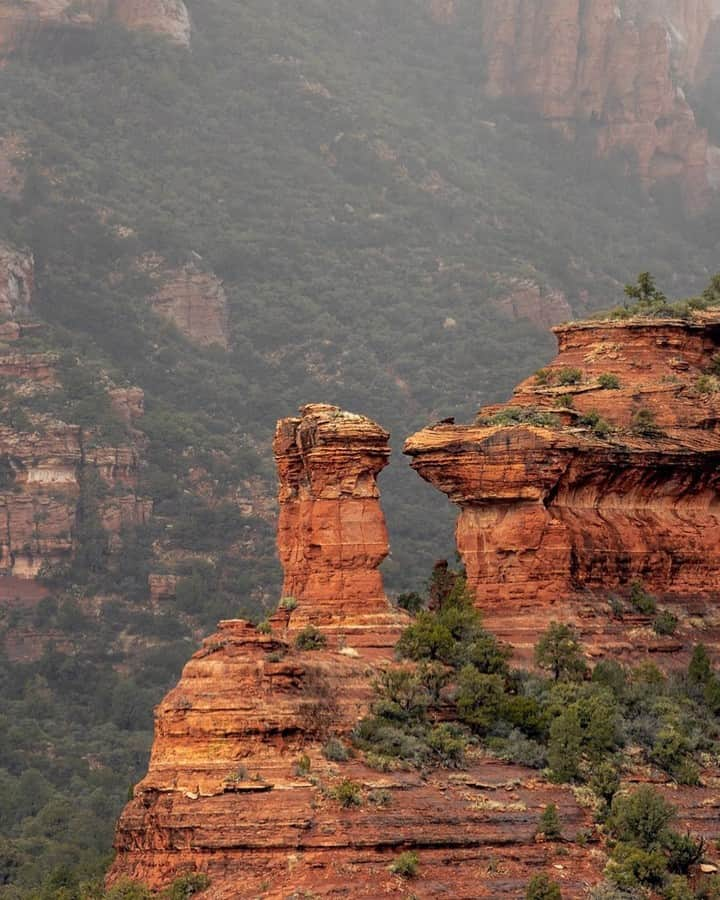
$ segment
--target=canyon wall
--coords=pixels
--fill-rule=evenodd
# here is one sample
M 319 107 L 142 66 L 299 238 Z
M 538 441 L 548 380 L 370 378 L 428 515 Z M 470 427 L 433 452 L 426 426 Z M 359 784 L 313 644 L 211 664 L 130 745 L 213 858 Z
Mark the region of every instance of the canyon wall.
M 174 43 L 189 47 L 191 26 L 188 12 L 183 0 L 82 0 L 78 3 L 71 0 L 25 0 L 19 3 L 14 0 L 0 0 L 0 54 L 6 54 L 26 45 L 40 34 L 60 28 L 88 28 L 104 22 L 115 22 L 132 29 L 144 29 L 166 37 Z
M 707 201 L 711 158 L 707 135 L 698 125 L 684 92 L 706 74 L 708 37 L 720 14 L 718 0 L 654 0 L 650 2 L 603 0 L 484 0 L 482 42 L 487 61 L 487 90 L 491 96 L 527 99 L 546 119 L 562 129 L 570 138 L 588 135 L 601 157 L 616 151 L 631 152 L 630 164 L 647 186 L 666 178 L 678 179 L 690 207 L 700 207 Z
M 720 564 L 720 510 L 718 503 L 720 451 L 718 381 L 707 372 L 720 348 L 720 315 L 700 314 L 688 321 L 640 319 L 572 324 L 556 328 L 560 353 L 548 368 L 520 385 L 509 403 L 484 409 L 474 425 L 436 425 L 411 437 L 404 448 L 416 470 L 460 507 L 456 538 L 472 586 L 483 608 L 546 604 L 580 592 L 624 589 L 636 578 L 656 593 L 695 597 L 717 595 L 714 575 Z

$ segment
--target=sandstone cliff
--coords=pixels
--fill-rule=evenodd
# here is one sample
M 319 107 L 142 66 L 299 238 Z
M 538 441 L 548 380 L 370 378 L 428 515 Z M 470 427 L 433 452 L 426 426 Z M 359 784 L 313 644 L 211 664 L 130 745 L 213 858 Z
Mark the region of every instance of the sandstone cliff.
M 164 36 L 175 43 L 186 46 L 190 43 L 190 18 L 183 0 L 84 0 L 78 3 L 71 0 L 29 0 L 20 4 L 12 0 L 0 0 L 0 54 L 5 54 L 27 43 L 44 30 L 61 27 L 88 28 L 105 21 L 116 22 L 132 29 L 145 29 Z
M 27 251 L 20 250 L 5 243 L 0 243 L 0 318 L 13 320 L 29 316 L 32 300 L 34 277 L 34 262 L 32 254 Z
M 488 68 L 488 92 L 493 96 L 529 99 L 542 115 L 573 139 L 581 130 L 590 134 L 600 156 L 616 151 L 630 151 L 635 158 L 632 164 L 647 185 L 668 177 L 680 180 L 690 206 L 702 206 L 708 195 L 709 146 L 706 132 L 698 126 L 683 91 L 707 72 L 707 60 L 703 56 L 708 36 L 720 11 L 717 0 L 657 0 L 641 3 L 630 0 L 589 0 L 583 4 L 577 0 L 483 0 L 483 42 Z
M 620 590 L 639 578 L 653 591 L 680 596 L 715 596 L 714 574 L 719 564 L 720 517 L 716 505 L 720 448 L 717 426 L 720 409 L 717 378 L 707 374 L 720 347 L 720 315 L 702 312 L 689 320 L 639 319 L 572 324 L 556 328 L 560 353 L 548 368 L 520 385 L 508 405 L 483 409 L 476 425 L 436 425 L 409 438 L 405 448 L 416 470 L 460 506 L 456 537 L 472 586 L 483 608 L 497 610 L 547 604 L 579 592 Z
M 159 286 L 149 300 L 152 308 L 156 313 L 174 324 L 182 334 L 192 341 L 203 346 L 215 344 L 226 349 L 228 345 L 229 335 L 227 298 L 221 281 L 213 273 L 202 271 L 193 263 L 174 270 L 169 268 L 161 258 L 147 255 L 141 262 L 141 266 Z

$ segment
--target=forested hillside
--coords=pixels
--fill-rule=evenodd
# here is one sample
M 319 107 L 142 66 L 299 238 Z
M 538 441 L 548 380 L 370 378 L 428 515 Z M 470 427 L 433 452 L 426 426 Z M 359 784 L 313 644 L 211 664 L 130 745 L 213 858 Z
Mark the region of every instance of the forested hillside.
M 191 51 L 113 26 L 37 33 L 0 68 L 0 139 L 12 146 L 23 189 L 0 198 L 0 239 L 35 253 L 33 319 L 44 326 L 1 352 L 58 352 L 86 375 L 66 379 L 37 409 L 79 427 L 118 426 L 104 399 L 86 387 L 104 378 L 145 391 L 145 414 L 130 429 L 140 459 L 137 492 L 155 503 L 150 522 L 124 531 L 119 553 L 96 528 L 76 528 L 74 565 L 42 574 L 43 599 L 21 604 L 0 600 L 0 793 L 0 897 L 29 897 L 46 875 L 64 865 L 97 874 L 109 849 L 113 819 L 146 761 L 151 710 L 199 637 L 220 617 L 261 616 L 276 602 L 280 579 L 273 551 L 273 474 L 269 440 L 277 418 L 314 399 L 362 412 L 392 430 L 396 448 L 411 431 L 445 415 L 469 418 L 481 403 L 505 398 L 514 384 L 550 357 L 549 308 L 579 315 L 618 302 L 621 283 L 650 268 L 668 293 L 687 296 L 702 288 L 716 267 L 720 205 L 688 222 L 670 185 L 648 197 L 617 160 L 595 161 L 518 104 L 486 99 L 479 19 L 470 0 L 456 24 L 438 25 L 419 0 L 199 0 L 188 4 L 194 26 Z M 435 558 L 450 551 L 451 512 L 399 459 L 380 480 L 393 548 L 385 579 L 393 592 L 414 587 Z M 200 346 L 152 312 L 148 257 L 222 279 L 230 313 L 227 346 Z M 149 574 L 178 578 L 171 599 L 150 605 Z M 27 655 L 12 650 L 19 631 L 39 634 Z M 715 88 L 703 92 L 703 115 L 713 122 Z M 6 407 L 3 424 L 21 431 L 16 403 Z

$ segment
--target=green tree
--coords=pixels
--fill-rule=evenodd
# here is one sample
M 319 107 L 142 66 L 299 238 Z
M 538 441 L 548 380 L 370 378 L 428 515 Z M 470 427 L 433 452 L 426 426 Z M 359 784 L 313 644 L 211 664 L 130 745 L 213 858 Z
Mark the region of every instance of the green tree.
M 562 837 L 562 829 L 557 807 L 555 803 L 550 803 L 545 808 L 540 817 L 537 831 L 550 841 L 559 841 Z
M 706 685 L 710 680 L 713 673 L 711 661 L 706 647 L 702 644 L 698 644 L 694 649 L 691 659 L 688 666 L 688 678 L 691 683 L 695 685 Z
M 643 272 L 638 275 L 636 283 L 625 285 L 624 292 L 627 297 L 636 301 L 639 307 L 638 312 L 649 312 L 654 309 L 667 305 L 667 297 L 657 288 L 654 277 L 648 272 Z
M 459 674 L 456 698 L 459 719 L 483 735 L 501 718 L 505 699 L 504 680 L 498 675 L 481 673 L 473 665 L 466 665 Z
M 585 675 L 587 668 L 575 629 L 570 625 L 553 622 L 539 640 L 535 648 L 535 661 L 539 668 L 551 671 L 556 681 L 562 678 L 575 679 L 581 678 Z
M 629 795 L 616 795 L 613 801 L 608 826 L 611 832 L 619 841 L 640 847 L 645 850 L 653 850 L 663 846 L 667 842 L 669 826 L 676 816 L 676 808 L 665 800 L 655 789 L 649 786 L 642 786 Z
M 551 724 L 547 756 L 552 775 L 555 780 L 561 782 L 573 781 L 579 777 L 582 752 L 583 734 L 577 705 L 573 704 L 556 717 Z

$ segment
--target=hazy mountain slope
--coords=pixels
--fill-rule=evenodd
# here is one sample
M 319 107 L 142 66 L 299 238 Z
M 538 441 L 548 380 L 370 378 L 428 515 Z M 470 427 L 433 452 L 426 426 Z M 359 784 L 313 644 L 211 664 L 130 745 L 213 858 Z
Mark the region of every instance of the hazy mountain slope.
M 28 765 L 45 770 L 52 787 L 19 804 L 3 829 L 17 843 L 33 838 L 37 812 L 53 801 L 67 804 L 38 840 L 46 856 L 22 857 L 22 880 L 79 854 L 67 808 L 102 773 L 115 809 L 140 767 L 147 734 L 111 700 L 97 705 L 92 723 L 98 753 L 72 771 L 57 760 L 87 756 L 80 700 L 67 685 L 87 685 L 106 667 L 108 646 L 130 708 L 147 710 L 187 654 L 176 647 L 211 618 L 260 612 L 261 602 L 275 595 L 278 570 L 270 558 L 270 522 L 256 496 L 238 519 L 237 486 L 253 475 L 266 498 L 275 490 L 267 443 L 277 417 L 312 399 L 367 413 L 394 432 L 396 446 L 408 432 L 441 415 L 469 416 L 480 403 L 505 398 L 514 383 L 549 357 L 553 341 L 528 320 L 514 320 L 496 306 L 527 281 L 541 314 L 544 293 L 555 290 L 578 313 L 615 301 L 619 283 L 650 267 L 669 292 L 683 294 L 704 286 L 716 260 L 717 214 L 687 225 L 670 197 L 652 201 L 614 168 L 563 142 L 520 108 L 484 99 L 480 22 L 439 28 L 413 0 L 378 3 L 208 0 L 190 4 L 195 30 L 191 52 L 112 28 L 41 36 L 0 70 L 2 131 L 22 142 L 25 189 L 0 205 L 0 236 L 36 253 L 38 318 L 48 324 L 43 343 L 100 361 L 118 382 L 139 385 L 146 393 L 144 493 L 155 501 L 154 539 L 171 554 L 212 557 L 212 571 L 184 618 L 172 608 L 150 615 L 142 590 L 121 614 L 124 592 L 100 607 L 100 621 L 64 619 L 57 628 L 77 638 L 57 656 L 21 667 L 3 659 L 4 713 L 23 730 L 0 758 L 14 792 Z M 230 309 L 231 349 L 197 348 L 149 312 L 150 283 L 138 260 L 148 252 L 163 254 L 172 266 L 190 260 L 223 278 Z M 418 583 L 434 557 L 447 552 L 451 513 L 398 459 L 382 483 L 393 548 L 387 579 L 393 590 Z M 40 676 L 50 712 L 41 741 L 33 731 L 33 685 Z M 130 659 L 140 659 L 144 638 L 163 661 L 135 672 L 143 694 L 123 679 Z M 199 467 L 211 473 L 207 492 L 190 480 Z M 98 585 L 80 584 L 83 601 L 90 604 Z M 68 829 L 61 855 L 55 846 L 61 829 Z M 40 747 L 32 758 L 15 747 Z M 122 639 L 132 618 L 130 649 Z M 66 740 L 66 756 L 51 745 Z M 115 764 L 110 745 L 126 762 Z

